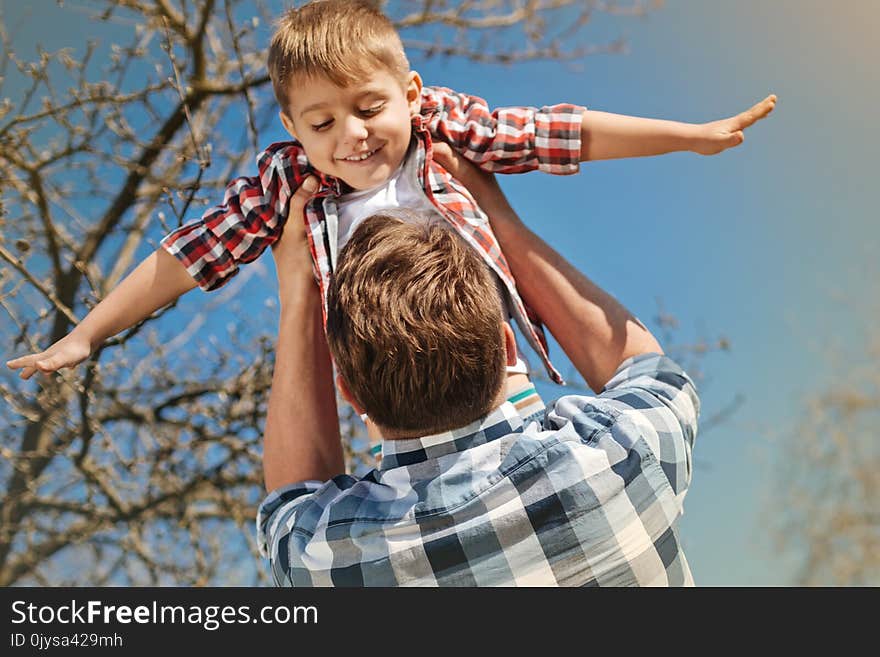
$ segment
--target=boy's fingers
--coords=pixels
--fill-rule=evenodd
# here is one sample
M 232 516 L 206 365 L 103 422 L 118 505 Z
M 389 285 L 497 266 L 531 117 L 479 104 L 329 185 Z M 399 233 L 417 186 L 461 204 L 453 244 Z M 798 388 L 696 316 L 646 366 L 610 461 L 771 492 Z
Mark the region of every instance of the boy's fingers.
M 775 108 L 776 100 L 776 95 L 770 95 L 762 101 L 754 106 L 751 111 L 756 118 L 754 119 L 757 120 L 766 117 Z
M 766 117 L 775 107 L 777 96 L 771 95 L 766 98 L 738 116 L 738 129 L 749 127 L 757 121 Z
M 17 369 L 34 365 L 32 364 L 42 355 L 42 351 L 40 354 L 35 354 L 12 359 L 6 362 L 7 367 L 11 369 Z
M 43 372 L 51 372 L 56 370 L 63 366 L 64 364 L 60 358 L 56 357 L 46 359 L 37 361 L 35 364 L 38 369 Z
M 37 369 L 33 367 L 26 367 L 20 372 L 19 376 L 21 379 L 26 380 L 30 379 L 37 371 Z

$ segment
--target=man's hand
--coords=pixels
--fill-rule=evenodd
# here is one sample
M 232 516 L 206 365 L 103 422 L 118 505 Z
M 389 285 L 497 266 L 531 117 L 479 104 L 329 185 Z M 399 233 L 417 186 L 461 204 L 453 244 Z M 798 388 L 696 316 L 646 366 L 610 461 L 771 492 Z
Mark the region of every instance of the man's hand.
M 21 369 L 20 378 L 26 380 L 31 378 L 36 372 L 49 373 L 65 368 L 74 367 L 88 358 L 91 354 L 93 349 L 89 339 L 75 330 L 57 342 L 44 351 L 10 360 L 6 364 L 11 369 Z
M 775 107 L 777 99 L 776 95 L 771 95 L 766 98 L 748 110 L 733 117 L 697 126 L 691 151 L 704 155 L 712 155 L 720 153 L 727 149 L 740 145 L 744 140 L 744 130 L 770 114 Z
M 482 170 L 455 151 L 445 142 L 438 140 L 433 143 L 433 160 L 438 163 L 451 175 L 466 187 L 478 204 L 488 216 L 493 227 L 502 221 L 513 222 L 520 222 L 519 218 L 508 202 L 496 179 L 494 174 Z
M 312 280 L 312 264 L 303 219 L 303 214 L 307 203 L 318 187 L 318 180 L 309 175 L 297 189 L 290 200 L 288 216 L 281 239 L 272 246 L 272 253 L 275 261 L 279 284 L 279 292 L 282 302 L 289 296 L 287 291 L 290 286 L 305 276 Z

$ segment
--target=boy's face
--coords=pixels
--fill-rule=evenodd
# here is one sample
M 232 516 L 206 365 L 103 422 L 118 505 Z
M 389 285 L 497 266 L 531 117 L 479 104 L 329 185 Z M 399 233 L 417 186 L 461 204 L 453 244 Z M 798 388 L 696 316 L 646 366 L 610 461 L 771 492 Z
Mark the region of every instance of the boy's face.
M 339 87 L 325 77 L 299 78 L 292 83 L 288 113 L 281 111 L 281 120 L 288 132 L 301 143 L 309 160 L 319 171 L 343 180 L 356 190 L 370 189 L 387 181 L 400 165 L 409 146 L 411 135 L 411 117 L 420 110 L 421 80 L 415 71 L 409 73 L 404 88 L 396 77 L 384 69 L 377 69 L 366 79 L 345 87 Z

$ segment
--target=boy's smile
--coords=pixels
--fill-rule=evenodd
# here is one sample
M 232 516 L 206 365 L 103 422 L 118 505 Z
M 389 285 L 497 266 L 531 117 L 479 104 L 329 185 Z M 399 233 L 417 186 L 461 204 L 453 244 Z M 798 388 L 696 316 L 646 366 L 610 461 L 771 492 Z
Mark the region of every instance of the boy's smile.
M 406 154 L 411 139 L 411 117 L 420 110 L 421 81 L 417 73 L 409 72 L 404 88 L 396 77 L 383 69 L 376 69 L 368 78 L 341 88 L 324 77 L 297 78 L 291 83 L 289 115 L 282 110 L 281 119 L 288 132 L 301 143 L 311 164 L 323 173 L 341 179 L 356 190 L 369 189 L 385 183 L 396 171 Z
M 344 162 L 357 165 L 365 165 L 369 159 L 371 161 L 372 156 L 381 150 L 383 146 L 379 146 L 375 148 L 362 153 L 356 153 L 343 158 L 337 158 Z

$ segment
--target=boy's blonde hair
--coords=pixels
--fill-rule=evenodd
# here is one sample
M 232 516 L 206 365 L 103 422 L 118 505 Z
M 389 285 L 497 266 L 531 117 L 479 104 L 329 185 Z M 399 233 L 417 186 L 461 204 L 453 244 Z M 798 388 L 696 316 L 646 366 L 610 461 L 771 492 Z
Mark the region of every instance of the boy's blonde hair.
M 416 216 L 416 225 L 385 214 L 366 218 L 342 250 L 328 290 L 327 338 L 335 362 L 352 395 L 379 426 L 404 434 L 428 435 L 467 425 L 490 412 L 504 382 L 506 357 L 500 298 L 492 275 L 477 253 L 447 226 L 432 225 L 427 217 Z
M 363 0 L 318 0 L 287 11 L 276 23 L 276 28 L 269 48 L 268 68 L 276 99 L 286 113 L 288 105 L 291 81 L 297 77 L 323 76 L 342 87 L 365 78 L 377 68 L 384 68 L 397 78 L 403 86 L 410 67 L 399 36 L 390 20 L 377 8 L 376 3 Z

